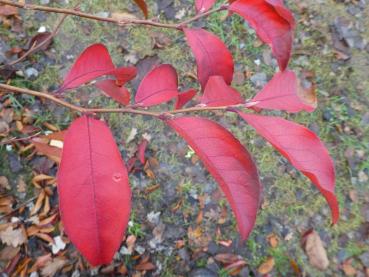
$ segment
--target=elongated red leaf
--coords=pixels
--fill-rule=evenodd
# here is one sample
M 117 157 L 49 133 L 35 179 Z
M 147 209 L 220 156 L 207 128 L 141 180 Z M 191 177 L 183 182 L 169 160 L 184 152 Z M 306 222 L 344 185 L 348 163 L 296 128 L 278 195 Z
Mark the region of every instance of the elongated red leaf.
M 293 38 L 293 34 L 295 26 L 295 21 L 292 14 L 284 5 L 282 0 L 237 0 L 230 5 L 229 10 L 238 14 L 245 18 L 256 31 L 261 40 L 268 44 L 272 49 L 274 55 L 278 61 L 280 67 L 282 71 L 287 68 L 292 50 Z
M 146 19 L 147 17 L 148 19 L 148 8 L 146 2 L 143 0 L 134 0 L 134 1 L 141 10 L 143 13 Z
M 68 237 L 91 265 L 109 264 L 120 245 L 129 219 L 131 194 L 128 179 L 127 171 L 109 128 L 101 121 L 84 116 L 73 122 L 69 128 L 65 137 L 61 164 L 57 175 L 61 217 Z
M 310 112 L 314 111 L 317 105 L 315 95 L 312 95 L 311 91 L 303 90 L 295 73 L 289 70 L 284 70 L 286 71 L 276 73 L 272 80 L 251 100 L 260 102 L 254 107 L 265 109 L 284 110 L 288 112 L 295 113 L 304 110 Z
M 189 90 L 178 94 L 177 99 L 175 105 L 175 109 L 180 109 L 190 101 L 196 95 L 197 91 L 193 89 L 191 89 Z
M 109 72 L 109 75 L 111 75 L 115 76 L 116 80 L 118 85 L 121 86 L 135 78 L 137 74 L 137 70 L 136 67 L 121 67 L 115 69 L 111 72 Z
M 143 106 L 147 107 L 164 103 L 170 100 L 178 95 L 178 78 L 176 70 L 172 66 L 168 64 L 164 64 L 156 67 L 147 74 L 142 81 L 139 86 L 135 97 L 135 101 L 137 105 Z
M 211 8 L 212 8 L 216 1 L 217 0 L 196 0 L 195 3 L 195 5 L 197 13 L 203 13 L 207 11 Z
M 222 76 L 211 76 L 208 81 L 203 95 L 201 99 L 201 103 L 211 107 L 222 106 L 232 105 L 239 104 L 245 102 L 239 92 L 226 84 Z
M 60 92 L 77 87 L 96 78 L 107 74 L 110 72 L 114 72 L 115 68 L 108 51 L 103 44 L 94 44 L 87 48 L 86 48 L 78 58 L 65 78 L 63 83 L 59 91 Z
M 139 145 L 138 148 L 137 152 L 138 156 L 139 159 L 142 164 L 144 165 L 146 160 L 145 157 L 145 152 L 149 142 L 147 141 L 149 140 L 143 139 Z
M 257 211 L 259 207 L 261 191 L 262 189 L 259 180 L 257 170 L 248 152 L 236 138 L 228 131 L 220 125 L 210 120 L 196 117 L 184 117 L 171 120 L 167 120 L 167 124 L 175 130 L 180 136 L 184 138 L 187 142 L 195 151 L 211 174 L 218 183 L 225 194 L 235 214 L 242 239 L 246 239 L 251 231 L 255 222 Z
M 193 52 L 197 63 L 197 72 L 199 81 L 203 89 L 205 89 L 206 84 L 210 76 L 218 75 L 223 77 L 226 83 L 230 85 L 233 77 L 234 67 L 233 59 L 231 54 L 223 42 L 218 37 L 211 33 L 202 29 L 184 29 L 187 41 Z
M 114 80 L 107 79 L 97 82 L 95 85 L 107 95 L 111 97 L 116 101 L 124 105 L 128 105 L 130 101 L 130 94 L 128 90 L 125 87 L 121 86 L 117 86 L 116 81 Z
M 313 182 L 326 199 L 331 209 L 333 223 L 337 222 L 339 218 L 339 206 L 334 192 L 335 186 L 335 173 L 334 164 L 327 150 L 316 134 L 305 127 L 278 117 L 264 116 L 248 114 L 238 112 L 241 117 L 249 124 L 255 128 L 258 133 L 268 141 L 299 170 Z

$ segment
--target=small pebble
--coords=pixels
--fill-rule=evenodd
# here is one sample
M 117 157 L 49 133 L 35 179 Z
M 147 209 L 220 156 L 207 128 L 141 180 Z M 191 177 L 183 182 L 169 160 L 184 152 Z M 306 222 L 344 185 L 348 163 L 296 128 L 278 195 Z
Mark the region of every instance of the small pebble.
M 39 73 L 35 68 L 31 67 L 29 69 L 28 67 L 25 71 L 25 74 L 26 78 L 30 79 L 33 78 L 34 78 L 34 79 L 38 77 Z
M 263 87 L 267 82 L 267 75 L 263 72 L 259 72 L 261 73 L 257 73 L 252 76 L 251 77 L 250 79 L 253 84 L 258 87 Z
M 105 11 L 101 12 L 98 12 L 96 15 L 100 17 L 107 18 L 109 17 L 109 12 L 103 12 Z
M 46 27 L 45 26 L 41 26 L 40 28 L 39 26 L 38 33 L 45 33 L 46 31 Z

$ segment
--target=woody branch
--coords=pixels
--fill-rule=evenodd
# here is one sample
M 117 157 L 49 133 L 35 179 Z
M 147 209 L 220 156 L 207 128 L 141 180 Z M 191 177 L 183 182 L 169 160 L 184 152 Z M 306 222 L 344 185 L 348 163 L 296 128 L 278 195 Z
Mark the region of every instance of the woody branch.
M 166 115 L 173 115 L 183 113 L 188 113 L 210 111 L 229 111 L 236 108 L 250 108 L 257 103 L 251 102 L 247 102 L 243 104 L 232 105 L 226 106 L 210 107 L 204 106 L 197 106 L 188 108 L 158 112 L 151 111 L 128 107 L 124 108 L 91 108 L 81 107 L 70 103 L 54 96 L 48 93 L 36 91 L 4 84 L 0 84 L 0 93 L 26 94 L 40 98 L 46 99 L 71 110 L 76 112 L 88 114 L 111 113 L 128 113 L 133 114 L 144 115 L 159 118 Z
M 27 4 L 23 2 L 15 2 L 7 0 L 0 0 L 0 4 L 7 5 L 24 9 L 30 10 L 47 12 L 52 13 L 56 13 L 68 15 L 75 16 L 92 20 L 104 22 L 112 23 L 116 24 L 120 26 L 131 25 L 142 25 L 173 29 L 181 29 L 192 22 L 208 16 L 214 13 L 227 9 L 228 5 L 227 2 L 219 6 L 219 7 L 197 15 L 191 18 L 179 23 L 165 23 L 156 21 L 152 19 L 147 20 L 143 19 L 128 18 L 124 18 L 118 19 L 110 17 L 103 17 L 83 12 L 77 9 L 59 8 L 40 5 Z

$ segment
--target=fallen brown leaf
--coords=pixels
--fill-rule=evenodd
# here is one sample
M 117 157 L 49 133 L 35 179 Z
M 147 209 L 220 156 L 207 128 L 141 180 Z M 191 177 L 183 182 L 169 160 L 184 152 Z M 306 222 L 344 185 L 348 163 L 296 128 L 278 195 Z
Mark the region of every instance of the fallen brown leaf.
M 275 261 L 273 257 L 269 257 L 266 261 L 259 266 L 258 271 L 262 275 L 270 273 L 273 269 L 275 264 Z
M 19 176 L 17 183 L 17 191 L 21 193 L 26 192 L 27 186 L 27 185 L 21 176 L 20 178 Z
M 60 132 L 60 129 L 56 126 L 50 123 L 46 122 L 44 122 L 43 125 L 50 130 L 54 132 Z
M 230 247 L 232 244 L 232 240 L 222 240 L 218 242 L 219 244 L 225 247 Z
M 38 50 L 42 50 L 45 51 L 49 47 L 52 42 L 52 38 L 51 40 L 50 37 L 52 34 L 49 32 L 45 32 L 43 33 L 39 33 L 32 37 L 28 43 L 28 46 L 26 50 L 30 50 L 32 48 L 36 47 L 42 43 L 45 44 Z M 47 41 L 46 43 L 44 42 Z
M 67 262 L 65 258 L 61 257 L 57 257 L 52 260 L 47 262 L 45 266 L 43 267 L 41 271 L 41 275 L 44 277 L 50 277 L 55 276 L 56 273 L 65 266 Z
M 304 235 L 305 244 L 304 242 L 304 244 L 306 253 L 309 258 L 310 264 L 316 268 L 320 270 L 324 270 L 328 268 L 329 264 L 329 262 L 326 251 L 324 247 L 320 237 L 318 233 L 313 230 L 312 230 L 308 232 Z
M 50 236 L 44 233 L 37 233 L 34 235 L 41 239 L 51 244 L 55 243 L 54 242 L 53 238 Z
M 3 188 L 7 190 L 10 190 L 11 188 L 9 184 L 9 182 L 7 178 L 8 177 L 2 176 L 0 176 L 0 188 Z
M 39 194 L 35 204 L 31 211 L 30 215 L 35 215 L 39 210 L 42 207 L 45 196 L 45 191 L 43 190 L 41 190 L 40 194 Z
M 145 262 L 147 263 L 138 264 L 140 265 L 135 266 L 135 269 L 139 271 L 150 271 L 156 269 L 156 266 L 150 262 Z
M 40 268 L 44 267 L 46 264 L 46 263 L 51 261 L 52 259 L 51 255 L 50 253 L 45 255 L 37 257 L 36 261 L 33 265 L 29 271 L 30 273 L 36 271 Z
M 36 175 L 32 180 L 32 183 L 35 187 L 40 188 L 41 188 L 43 183 L 45 182 L 47 184 L 52 184 L 56 182 L 56 181 L 55 177 L 50 176 L 42 174 L 38 174 L 40 175 Z
M 222 254 L 217 254 L 214 258 L 215 260 L 224 264 L 232 264 L 244 259 L 241 256 L 229 253 L 220 253 Z
M 4 197 L 0 197 L 0 213 L 8 214 L 12 212 L 12 206 L 14 202 L 14 198 L 11 196 L 6 196 Z
M 27 241 L 27 238 L 25 233 L 22 229 L 22 228 L 15 229 L 14 230 L 12 226 L 8 226 L 4 231 L 0 232 L 0 238 L 2 242 L 10 246 L 16 247 L 23 244 Z
M 132 235 L 129 235 L 126 240 L 127 248 L 129 252 L 129 253 L 133 253 L 133 251 L 135 244 L 136 240 L 136 236 Z
M 274 234 L 269 234 L 271 235 L 268 235 L 267 239 L 272 248 L 276 248 L 278 246 L 279 240 L 278 236 Z
M 18 8 L 8 5 L 1 5 L 0 8 L 0 16 L 10 16 L 17 15 L 18 13 Z
M 308 71 L 304 71 L 299 81 L 297 93 L 298 96 L 305 104 L 310 105 L 314 107 L 317 107 L 317 100 L 316 89 L 315 80 L 314 82 L 315 77 L 313 73 Z
M 352 261 L 353 260 L 349 259 L 345 261 L 342 266 L 342 270 L 343 270 L 346 276 L 356 276 L 357 272 L 357 271 L 352 265 Z
M 8 261 L 12 259 L 19 253 L 20 247 L 6 246 L 0 252 L 0 261 Z

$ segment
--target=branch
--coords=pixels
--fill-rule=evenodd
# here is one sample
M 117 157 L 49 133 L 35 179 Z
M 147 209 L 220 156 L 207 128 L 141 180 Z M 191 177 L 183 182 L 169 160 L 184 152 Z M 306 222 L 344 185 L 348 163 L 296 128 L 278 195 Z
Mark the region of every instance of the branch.
M 256 104 L 253 102 L 243 104 L 227 106 L 213 107 L 201 106 L 175 110 L 162 112 L 155 112 L 144 110 L 140 110 L 133 108 L 87 108 L 74 105 L 63 100 L 55 97 L 48 93 L 41 92 L 12 86 L 4 84 L 0 84 L 0 91 L 2 91 L 6 94 L 7 93 L 15 93 L 31 95 L 40 98 L 46 99 L 76 112 L 88 114 L 107 113 L 123 113 L 143 115 L 159 118 L 163 116 L 168 116 L 177 114 L 182 113 L 187 113 L 209 111 L 229 111 L 235 108 L 248 108 Z
M 17 138 L 13 138 L 5 141 L 0 141 L 0 146 L 8 144 L 10 144 L 20 141 L 28 141 L 35 137 L 39 137 L 37 136 L 41 135 L 41 131 L 40 131 L 36 132 L 36 133 L 26 137 Z
M 40 43 L 38 45 L 36 41 L 29 49 L 28 49 L 26 53 L 16 60 L 6 65 L 10 66 L 14 65 L 22 61 L 28 56 L 40 49 L 45 45 L 52 39 L 57 35 L 65 19 L 68 15 L 66 14 L 64 14 L 59 22 L 53 31 L 47 38 Z
M 78 106 L 67 102 L 52 95 L 48 93 L 41 92 L 12 86 L 4 84 L 0 84 L 0 91 L 3 91 L 5 93 L 9 92 L 13 93 L 17 93 L 31 95 L 40 98 L 46 99 L 51 101 L 57 104 L 65 107 L 71 110 L 82 113 L 104 113 L 115 112 L 117 111 L 110 111 L 116 109 L 91 109 Z M 128 113 L 146 115 L 157 117 L 161 114 L 152 112 L 146 111 L 137 110 L 130 108 L 123 108 L 118 112 L 123 113 Z
M 27 4 L 23 2 L 14 2 L 7 0 L 0 0 L 0 4 L 2 4 L 16 7 L 29 10 L 34 10 L 54 13 L 58 13 L 68 15 L 76 16 L 93 20 L 105 22 L 114 23 L 120 26 L 129 25 L 131 24 L 136 25 L 144 25 L 164 28 L 175 29 L 181 29 L 190 23 L 201 18 L 206 17 L 214 13 L 227 9 L 228 5 L 224 4 L 217 8 L 213 9 L 209 11 L 195 16 L 183 22 L 176 24 L 164 23 L 151 20 L 134 19 L 130 18 L 117 19 L 110 17 L 103 17 L 94 15 L 87 13 L 82 12 L 76 9 L 58 8 L 40 5 Z
M 13 213 L 26 206 L 30 203 L 34 201 L 34 200 L 38 198 L 38 196 L 35 196 L 33 197 L 18 205 L 18 206 L 8 213 L 1 216 L 0 217 L 0 221 L 9 216 L 13 214 Z

